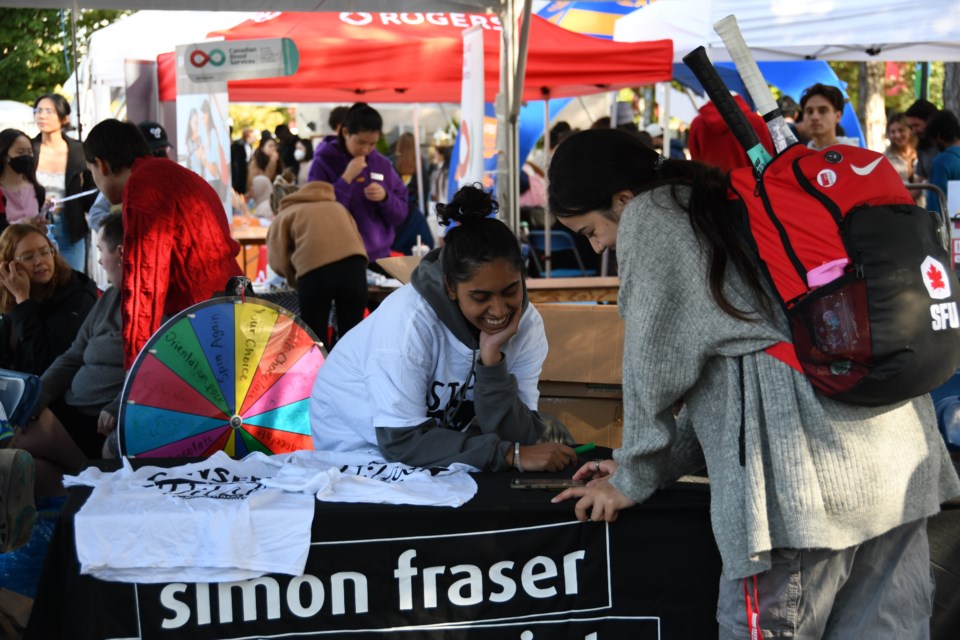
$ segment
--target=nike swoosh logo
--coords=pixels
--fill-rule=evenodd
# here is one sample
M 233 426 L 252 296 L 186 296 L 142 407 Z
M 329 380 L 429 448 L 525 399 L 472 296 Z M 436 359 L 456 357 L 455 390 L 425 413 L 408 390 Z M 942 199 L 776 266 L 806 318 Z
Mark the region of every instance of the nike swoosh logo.
M 869 164 L 864 167 L 860 167 L 851 164 L 851 170 L 858 175 L 862 176 L 866 176 L 870 174 L 882 160 L 882 157 L 878 158 Z

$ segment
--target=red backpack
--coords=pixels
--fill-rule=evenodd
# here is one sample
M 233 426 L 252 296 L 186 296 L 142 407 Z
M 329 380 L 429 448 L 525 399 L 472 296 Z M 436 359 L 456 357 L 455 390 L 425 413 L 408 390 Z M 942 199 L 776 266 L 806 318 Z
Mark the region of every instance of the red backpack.
M 881 153 L 842 144 L 818 152 L 796 144 L 774 157 L 758 178 L 752 168 L 736 169 L 729 174 L 730 188 L 745 207 L 745 224 L 764 268 L 784 306 L 791 325 L 793 346 L 781 343 L 766 350 L 804 373 L 817 390 L 838 401 L 870 406 L 889 404 L 927 393 L 951 377 L 960 363 L 960 286 L 941 238 L 941 226 L 933 214 L 917 207 L 892 165 Z

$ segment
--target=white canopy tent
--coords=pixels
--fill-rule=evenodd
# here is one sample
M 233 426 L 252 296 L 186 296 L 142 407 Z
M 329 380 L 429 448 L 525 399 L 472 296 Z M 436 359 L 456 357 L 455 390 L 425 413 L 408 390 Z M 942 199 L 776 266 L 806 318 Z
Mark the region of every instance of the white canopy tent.
M 713 61 L 726 61 L 730 59 L 721 40 L 711 28 L 716 21 L 730 14 L 735 14 L 742 33 L 755 58 L 762 61 L 821 60 L 876 61 L 960 61 L 960 2 L 953 0 L 934 0 L 906 5 L 902 0 L 823 0 L 804 2 L 793 0 L 660 0 L 617 20 L 613 39 L 629 42 L 647 40 L 653 36 L 673 38 L 676 62 L 697 46 L 704 45 Z
M 9 100 L 0 100 L 0 130 L 8 128 L 19 129 L 31 137 L 39 133 L 34 120 L 33 109 L 29 105 L 15 101 Z
M 253 14 L 241 12 L 187 11 L 160 11 L 146 10 L 127 16 L 93 33 L 89 39 L 88 53 L 80 62 L 74 73 L 80 73 L 79 91 L 80 119 L 85 129 L 104 119 L 119 115 L 112 105 L 114 98 L 126 85 L 125 64 L 127 60 L 155 61 L 159 54 L 172 51 L 177 45 L 205 41 L 209 32 L 233 26 L 249 18 Z M 76 91 L 77 79 L 72 75 L 64 84 L 64 90 L 72 95 Z

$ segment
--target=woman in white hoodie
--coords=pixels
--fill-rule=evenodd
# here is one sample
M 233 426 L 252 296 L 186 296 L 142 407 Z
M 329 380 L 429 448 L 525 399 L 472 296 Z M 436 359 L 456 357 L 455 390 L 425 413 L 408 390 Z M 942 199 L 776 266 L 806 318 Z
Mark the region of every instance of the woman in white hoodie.
M 519 244 L 507 226 L 489 215 L 497 211 L 497 203 L 478 187 L 463 187 L 449 204 L 437 209 L 442 217 L 460 224 L 448 231 L 444 247 L 428 253 L 412 275 L 412 281 L 391 295 L 339 343 L 318 374 L 311 397 L 310 414 L 314 444 L 318 450 L 365 451 L 414 466 L 437 466 L 460 462 L 485 470 L 556 471 L 575 461 L 573 449 L 558 443 L 537 443 L 545 427 L 536 410 L 538 399 L 537 381 L 548 350 L 541 317 L 527 299 Z

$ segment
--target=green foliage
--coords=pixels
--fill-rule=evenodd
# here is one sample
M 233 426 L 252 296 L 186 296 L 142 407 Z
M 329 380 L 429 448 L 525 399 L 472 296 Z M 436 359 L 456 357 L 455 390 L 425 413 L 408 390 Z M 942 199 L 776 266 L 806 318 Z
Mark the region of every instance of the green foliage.
M 290 109 L 286 107 L 243 104 L 231 104 L 228 108 L 232 129 L 233 138 L 238 138 L 244 128 L 249 127 L 255 130 L 258 134 L 264 130 L 268 130 L 272 133 L 278 125 L 290 122 L 291 118 Z
M 919 77 L 918 62 L 902 62 L 898 64 L 900 71 L 900 80 L 892 82 L 888 78 L 885 83 L 886 90 L 885 105 L 887 113 L 904 112 L 919 96 Z M 855 109 L 859 103 L 859 92 L 858 88 L 859 62 L 835 61 L 828 64 L 842 81 L 847 83 L 846 90 Z M 944 62 L 931 62 L 928 81 L 928 100 L 939 106 L 943 101 Z
M 0 13 L 0 52 L 0 99 L 9 99 L 31 104 L 38 95 L 51 92 L 64 83 L 75 66 L 72 48 L 72 11 L 2 8 Z M 80 58 L 86 53 L 88 37 L 95 31 L 111 23 L 130 11 L 100 10 L 82 10 L 77 17 L 77 44 Z M 72 89 L 66 88 L 67 92 L 72 93 Z

